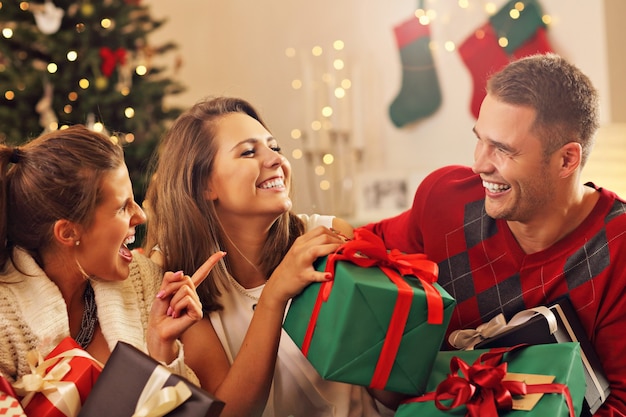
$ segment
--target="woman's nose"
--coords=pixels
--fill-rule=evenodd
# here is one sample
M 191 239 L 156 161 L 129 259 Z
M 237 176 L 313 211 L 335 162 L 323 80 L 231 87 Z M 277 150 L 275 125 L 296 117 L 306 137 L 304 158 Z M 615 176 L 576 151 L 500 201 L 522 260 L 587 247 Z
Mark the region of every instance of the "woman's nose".
M 279 166 L 280 166 L 284 164 L 286 160 L 284 156 L 274 151 L 271 151 L 271 152 L 265 160 L 266 165 L 270 167 Z
M 142 224 L 146 222 L 147 218 L 147 217 L 143 209 L 135 202 L 133 202 L 134 206 L 134 212 L 132 217 L 131 222 L 134 225 Z

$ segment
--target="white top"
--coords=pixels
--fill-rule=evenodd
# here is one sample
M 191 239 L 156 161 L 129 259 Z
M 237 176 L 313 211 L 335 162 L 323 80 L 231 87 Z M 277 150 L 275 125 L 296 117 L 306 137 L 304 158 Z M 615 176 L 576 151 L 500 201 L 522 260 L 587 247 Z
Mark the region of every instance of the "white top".
M 374 400 L 363 387 L 331 381 L 323 380 L 283 328 L 280 342 L 274 378 L 263 417 L 361 417 L 392 416 L 393 412 Z M 246 290 L 232 278 L 225 287 L 220 285 L 221 295 L 218 300 L 223 306 L 223 310 L 210 313 L 210 319 L 231 363 L 239 350 L 252 318 L 255 307 L 264 285 Z M 333 216 L 311 215 L 299 215 L 305 221 L 307 230 L 321 225 L 331 228 Z M 377 408 L 384 411 L 380 413 Z

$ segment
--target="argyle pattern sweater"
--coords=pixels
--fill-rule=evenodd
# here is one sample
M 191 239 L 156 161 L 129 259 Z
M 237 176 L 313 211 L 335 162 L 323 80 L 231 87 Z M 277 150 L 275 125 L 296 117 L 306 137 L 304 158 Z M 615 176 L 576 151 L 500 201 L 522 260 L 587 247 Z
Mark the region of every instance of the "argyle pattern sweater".
M 607 416 L 626 415 L 626 337 L 621 336 L 626 328 L 626 203 L 611 192 L 590 184 L 601 196 L 587 219 L 567 236 L 546 250 L 527 256 L 519 246 L 505 221 L 492 219 L 485 213 L 484 202 L 485 194 L 481 179 L 469 167 L 451 166 L 434 171 L 418 186 L 412 208 L 395 217 L 364 226 L 382 238 L 388 248 L 395 248 L 408 253 L 424 253 L 439 265 L 438 283 L 456 299 L 457 303 L 448 331 L 476 327 L 502 312 L 508 319 L 521 310 L 547 304 L 564 295 L 569 296 L 591 341 L 599 355 L 611 385 L 612 394 L 596 415 Z

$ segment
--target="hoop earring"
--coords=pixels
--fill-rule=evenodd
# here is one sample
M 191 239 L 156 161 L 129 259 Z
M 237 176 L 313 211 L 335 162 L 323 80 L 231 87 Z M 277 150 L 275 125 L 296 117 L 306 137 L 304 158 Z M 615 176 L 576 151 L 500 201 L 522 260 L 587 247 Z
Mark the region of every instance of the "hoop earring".
M 79 261 L 75 257 L 75 261 L 78 268 L 84 280 L 89 280 L 90 276 L 90 275 L 86 273 Z

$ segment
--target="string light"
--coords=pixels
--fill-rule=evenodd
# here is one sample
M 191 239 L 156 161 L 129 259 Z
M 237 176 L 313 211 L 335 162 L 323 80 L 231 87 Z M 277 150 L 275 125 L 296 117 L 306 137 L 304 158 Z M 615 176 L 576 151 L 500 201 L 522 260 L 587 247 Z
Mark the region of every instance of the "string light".
M 135 110 L 131 107 L 127 107 L 124 111 L 125 116 L 130 119 L 131 118 L 133 118 L 135 114 Z
M 302 158 L 303 157 L 303 153 L 301 149 L 294 149 L 291 155 L 293 159 L 298 160 Z
M 298 139 L 302 138 L 302 131 L 299 129 L 292 129 L 290 134 L 292 139 Z

